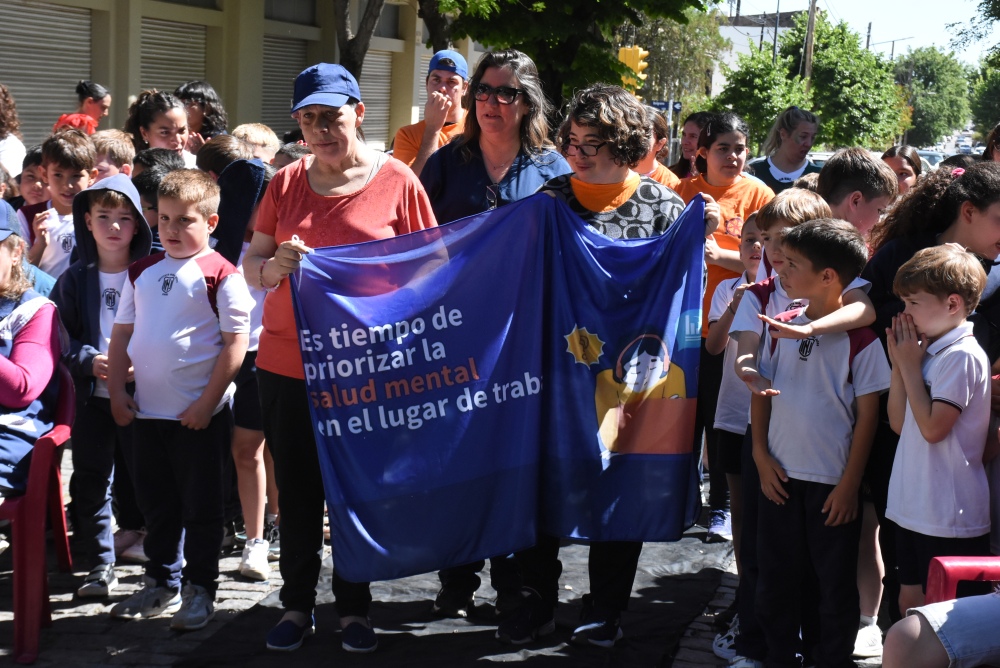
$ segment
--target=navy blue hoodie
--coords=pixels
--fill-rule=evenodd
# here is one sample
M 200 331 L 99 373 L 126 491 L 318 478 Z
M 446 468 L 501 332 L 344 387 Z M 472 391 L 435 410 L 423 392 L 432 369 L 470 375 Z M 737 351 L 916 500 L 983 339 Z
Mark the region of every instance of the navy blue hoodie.
M 76 195 L 73 205 L 77 258 L 57 281 L 50 298 L 56 303 L 71 340 L 69 349 L 64 351 L 63 359 L 74 376 L 78 404 L 87 400 L 93 392 L 96 378 L 93 374 L 93 358 L 99 354 L 102 300 L 98 264 L 98 246 L 86 224 L 85 215 L 90 209 L 90 193 L 102 190 L 111 190 L 121 193 L 132 203 L 134 209 L 136 232 L 131 244 L 130 258 L 132 262 L 150 255 L 152 233 L 142 214 L 139 194 L 128 176 L 119 174 L 102 180 Z

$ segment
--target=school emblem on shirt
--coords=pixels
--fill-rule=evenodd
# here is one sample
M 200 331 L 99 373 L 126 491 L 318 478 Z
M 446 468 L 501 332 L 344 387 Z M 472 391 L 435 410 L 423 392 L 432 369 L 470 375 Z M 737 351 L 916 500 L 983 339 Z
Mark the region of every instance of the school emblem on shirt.
M 817 337 L 810 337 L 800 341 L 799 350 L 800 359 L 804 361 L 811 355 L 814 347 L 817 343 Z
M 176 275 L 171 273 L 162 276 L 158 279 L 161 283 L 161 292 L 164 296 L 168 295 L 174 286 L 176 279 Z
M 116 311 L 121 292 L 113 288 L 104 289 L 103 296 L 104 304 L 107 309 L 112 311 Z
M 60 247 L 64 253 L 69 253 L 72 251 L 74 244 L 74 234 L 70 233 L 59 235 L 58 242 Z

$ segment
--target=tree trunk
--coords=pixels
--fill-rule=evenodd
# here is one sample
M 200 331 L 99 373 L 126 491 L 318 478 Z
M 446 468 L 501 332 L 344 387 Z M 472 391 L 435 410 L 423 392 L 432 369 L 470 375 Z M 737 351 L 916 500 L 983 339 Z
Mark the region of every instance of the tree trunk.
M 360 81 L 365 57 L 369 48 L 370 42 L 378 23 L 385 0 L 368 0 L 356 35 L 351 29 L 349 0 L 332 0 L 335 8 L 335 18 L 337 37 L 340 56 L 340 64 L 352 74 L 356 79 Z
M 419 0 L 418 16 L 424 20 L 428 30 L 428 37 L 433 52 L 448 49 L 452 46 L 451 24 L 447 17 L 438 11 L 438 0 Z

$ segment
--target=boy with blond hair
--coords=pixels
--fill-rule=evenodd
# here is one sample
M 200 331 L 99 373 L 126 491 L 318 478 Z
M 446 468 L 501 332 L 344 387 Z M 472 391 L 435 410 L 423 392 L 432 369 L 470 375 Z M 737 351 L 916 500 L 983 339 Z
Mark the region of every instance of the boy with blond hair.
M 259 158 L 262 162 L 270 164 L 278 150 L 282 147 L 282 143 L 270 127 L 260 123 L 247 123 L 236 126 L 231 135 L 249 144 L 253 153 L 252 157 Z
M 799 665 L 803 651 L 800 635 L 803 619 L 816 618 L 820 621 L 816 657 L 820 666 L 851 666 L 860 611 L 856 578 L 861 521 L 859 513 L 861 481 L 878 422 L 880 394 L 889 387 L 890 368 L 878 338 L 868 327 L 811 336 L 803 340 L 766 338 L 761 353 L 759 372 L 771 387 L 751 397 L 752 455 L 760 478 L 757 532 L 758 581 L 755 612 L 767 642 L 768 665 Z M 843 308 L 844 289 L 859 276 L 867 260 L 867 246 L 858 231 L 847 221 L 824 219 L 807 222 L 788 231 L 783 240 L 784 263 L 778 275 L 792 297 L 808 300 L 808 305 L 777 315 L 777 321 L 806 325 Z M 817 415 L 823 415 L 823 429 L 809 429 L 806 425 Z M 816 578 L 817 591 L 806 585 Z
M 202 629 L 213 617 L 224 516 L 223 467 L 232 429 L 232 415 L 229 405 L 231 384 L 243 361 L 248 344 L 249 314 L 254 305 L 243 279 L 234 266 L 209 247 L 209 235 L 218 223 L 219 188 L 209 176 L 198 170 L 186 169 L 168 173 L 159 186 L 158 205 L 160 238 L 166 250 L 130 265 L 109 346 L 109 390 L 113 416 L 118 425 L 134 424 L 136 442 L 144 444 L 134 455 L 136 494 L 148 528 L 144 546 L 147 558 L 144 588 L 112 608 L 111 617 L 131 619 L 175 612 L 170 626 L 177 630 Z M 130 396 L 125 388 L 129 366 L 134 365 L 135 397 Z
M 986 354 L 973 336 L 973 325 L 967 319 L 979 302 L 988 278 L 979 260 L 971 253 L 946 245 L 923 249 L 898 269 L 892 289 L 906 304 L 902 314 L 894 316 L 891 329 L 887 329 L 887 347 L 893 366 L 888 405 L 889 424 L 900 437 L 890 477 L 886 517 L 896 524 L 897 570 L 900 583 L 899 608 L 903 611 L 923 605 L 929 562 L 934 556 L 987 556 L 990 552 L 990 494 L 983 459 L 990 419 L 990 365 Z
M 130 136 L 122 130 L 110 129 L 94 133 L 91 137 L 96 153 L 96 166 L 99 180 L 121 173 L 127 176 L 132 176 L 132 164 L 135 157 L 135 148 Z

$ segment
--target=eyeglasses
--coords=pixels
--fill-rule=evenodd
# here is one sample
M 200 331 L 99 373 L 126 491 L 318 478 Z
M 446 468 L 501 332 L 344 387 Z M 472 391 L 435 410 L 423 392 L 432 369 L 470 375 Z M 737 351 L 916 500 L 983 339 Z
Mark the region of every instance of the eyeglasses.
M 600 149 L 609 143 L 607 141 L 596 144 L 573 144 L 568 142 L 563 142 L 563 150 L 566 156 L 573 156 L 579 154 L 586 157 L 592 157 L 596 156 Z
M 497 208 L 499 200 L 499 184 L 492 184 L 486 187 L 487 193 L 487 201 L 489 205 L 488 210 L 492 210 Z
M 474 100 L 484 102 L 488 101 L 491 96 L 495 95 L 498 103 L 506 105 L 512 104 L 515 100 L 518 94 L 526 95 L 527 90 L 512 87 L 502 86 L 495 88 L 483 83 L 479 83 L 474 90 Z

